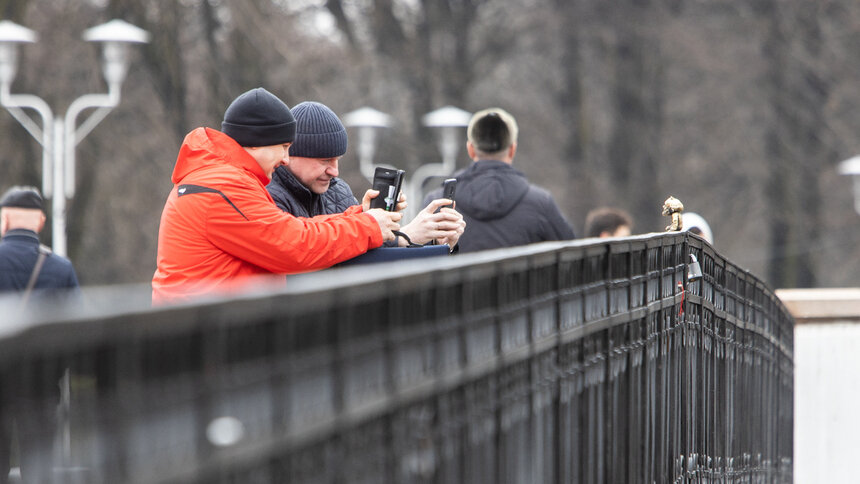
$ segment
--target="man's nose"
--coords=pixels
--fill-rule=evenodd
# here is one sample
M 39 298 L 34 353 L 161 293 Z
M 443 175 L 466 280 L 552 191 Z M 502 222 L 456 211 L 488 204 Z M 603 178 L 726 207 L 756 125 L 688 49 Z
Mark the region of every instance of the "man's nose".
M 338 166 L 338 162 L 334 162 L 334 163 L 330 165 L 326 171 L 326 173 L 330 176 L 334 177 L 338 176 L 339 172 Z

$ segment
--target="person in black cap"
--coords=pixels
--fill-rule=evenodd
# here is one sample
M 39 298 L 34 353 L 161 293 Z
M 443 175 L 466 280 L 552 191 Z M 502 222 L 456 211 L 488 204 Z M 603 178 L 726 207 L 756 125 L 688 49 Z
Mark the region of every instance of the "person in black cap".
M 200 296 L 231 291 L 262 281 L 258 276 L 291 274 L 326 268 L 382 245 L 384 241 L 394 239 L 393 230 L 399 230 L 400 214 L 377 209 L 364 211 L 359 207 L 339 215 L 316 219 L 299 219 L 279 209 L 265 188 L 276 168 L 289 162 L 288 150 L 295 137 L 296 121 L 285 103 L 263 88 L 255 88 L 237 97 L 225 111 L 221 132 L 208 128 L 197 128 L 187 135 L 179 152 L 172 177 L 174 185 L 166 202 L 159 225 L 157 267 L 152 282 L 153 304 L 176 302 Z M 267 277 L 266 281 L 281 285 L 285 284 L 285 277 Z
M 338 177 L 340 158 L 347 152 L 347 131 L 337 115 L 327 106 L 319 102 L 307 101 L 294 106 L 292 110 L 297 122 L 295 139 L 289 149 L 290 157 L 288 164 L 277 168 L 267 188 L 279 208 L 296 216 L 311 217 L 319 215 L 340 213 L 359 203 L 348 184 Z M 436 213 L 438 208 L 451 203 L 449 199 L 432 200 L 410 223 L 400 229 L 413 243 L 422 244 L 433 242 L 454 247 L 466 227 L 461 214 L 451 208 L 444 208 Z M 376 190 L 368 190 L 365 194 L 361 205 L 369 205 L 370 199 L 379 195 Z M 386 246 L 407 245 L 406 239 L 399 237 L 394 241 L 386 242 Z M 398 205 L 398 210 L 405 209 L 405 202 Z
M 37 188 L 26 186 L 14 186 L 5 192 L 0 202 L 0 234 L 2 238 L 0 245 L 0 292 L 15 291 L 27 291 L 32 278 L 31 291 L 53 290 L 54 291 L 79 290 L 79 284 L 74 268 L 68 259 L 52 253 L 45 247 L 40 245 L 38 233 L 42 230 L 46 219 L 43 209 L 43 200 Z M 43 261 L 39 262 L 41 253 Z M 35 270 L 38 263 L 39 269 Z
M 26 186 L 14 186 L 5 192 L 0 201 L 0 293 L 22 295 L 16 306 L 22 310 L 31 296 L 40 298 L 40 303 L 57 301 L 63 299 L 75 299 L 80 296 L 79 282 L 70 260 L 55 254 L 40 244 L 38 235 L 45 223 L 42 198 L 37 188 Z M 39 377 L 29 375 L 23 378 L 12 368 L 2 375 L 4 392 L 0 396 L 0 484 L 8 481 L 13 428 L 17 429 L 21 475 L 25 482 L 49 482 L 52 477 L 53 446 L 59 390 L 58 382 L 63 372 L 62 368 L 45 369 Z
M 512 115 L 500 108 L 490 108 L 478 112 L 473 115 L 467 128 L 467 152 L 474 163 L 453 176 L 458 180 L 456 191 L 457 208 L 462 214 L 469 228 L 459 240 L 460 252 L 466 252 L 522 245 L 544 241 L 573 239 L 575 235 L 572 228 L 562 214 L 548 191 L 530 183 L 524 174 L 511 166 L 517 150 L 518 125 Z M 442 193 L 440 188 L 429 193 L 425 200 L 436 198 Z

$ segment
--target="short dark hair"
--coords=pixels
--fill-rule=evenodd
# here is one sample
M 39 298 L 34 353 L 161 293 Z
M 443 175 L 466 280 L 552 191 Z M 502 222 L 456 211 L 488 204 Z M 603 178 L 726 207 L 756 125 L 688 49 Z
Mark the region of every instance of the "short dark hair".
M 517 142 L 518 126 L 512 115 L 500 108 L 488 108 L 474 114 L 467 128 L 467 138 L 478 151 L 487 154 L 493 154 L 501 152 Z
M 585 224 L 586 228 L 586 237 L 597 237 L 604 232 L 614 233 L 620 227 L 625 225 L 632 228 L 632 218 L 626 211 L 612 207 L 600 207 L 590 211 L 587 216 Z

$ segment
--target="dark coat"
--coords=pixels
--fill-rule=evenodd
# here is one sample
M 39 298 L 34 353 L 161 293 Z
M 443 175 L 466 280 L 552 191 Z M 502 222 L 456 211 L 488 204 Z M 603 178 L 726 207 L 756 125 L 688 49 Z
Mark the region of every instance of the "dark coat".
M 290 172 L 281 165 L 275 170 L 271 182 L 267 185 L 267 189 L 279 208 L 298 217 L 310 217 L 342 213 L 350 207 L 359 204 L 348 184 L 341 179 L 336 177 L 331 180 L 329 189 L 324 193 L 320 195 L 311 191 L 305 186 Z M 391 247 L 397 246 L 397 241 L 386 241 L 382 246 Z
M 327 191 L 320 196 L 306 188 L 292 173 L 282 166 L 275 170 L 271 182 L 267 185 L 267 189 L 279 208 L 298 217 L 310 217 L 341 213 L 351 206 L 359 204 L 347 183 L 338 178 L 333 178 Z
M 563 216 L 548 191 L 529 183 L 525 175 L 505 162 L 493 160 L 481 160 L 474 163 L 454 176 L 458 181 L 455 194 L 456 209 L 462 214 L 466 222 L 466 229 L 459 241 L 460 253 L 504 247 L 516 246 L 545 241 L 574 239 L 575 235 L 570 225 Z M 436 189 L 425 198 L 425 205 L 434 199 L 441 197 L 441 189 Z
M 22 291 L 26 288 L 39 255 L 39 239 L 37 234 L 31 230 L 19 229 L 12 229 L 5 234 L 0 242 L 0 292 L 13 291 Z M 35 290 L 73 289 L 77 292 L 79 285 L 75 271 L 70 261 L 64 257 L 51 253 L 45 260 L 34 287 Z

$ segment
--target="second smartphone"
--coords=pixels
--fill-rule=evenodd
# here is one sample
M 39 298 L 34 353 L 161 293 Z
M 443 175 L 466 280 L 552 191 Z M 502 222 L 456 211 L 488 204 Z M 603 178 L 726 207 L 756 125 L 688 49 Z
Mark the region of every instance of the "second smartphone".
M 374 174 L 373 184 L 372 188 L 379 191 L 379 195 L 375 198 L 371 199 L 370 208 L 381 208 L 387 211 L 395 211 L 405 173 L 405 170 L 394 169 L 381 167 L 377 167 Z

